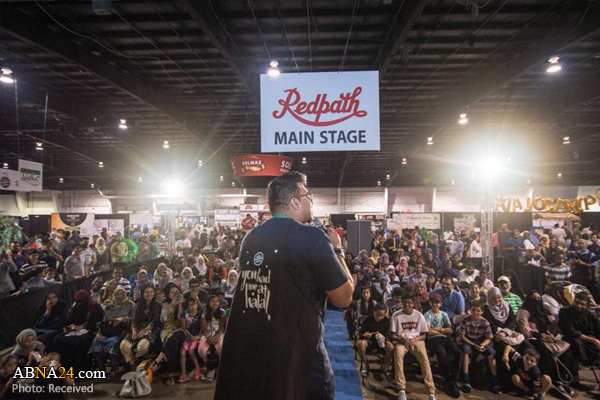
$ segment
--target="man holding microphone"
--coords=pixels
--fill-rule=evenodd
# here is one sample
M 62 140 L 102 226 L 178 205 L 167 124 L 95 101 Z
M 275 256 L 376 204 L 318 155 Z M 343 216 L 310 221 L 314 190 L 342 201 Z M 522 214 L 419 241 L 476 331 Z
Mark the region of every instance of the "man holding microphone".
M 312 221 L 312 194 L 306 189 L 306 176 L 294 171 L 275 178 L 269 184 L 267 194 L 272 218 L 248 233 L 242 244 L 239 261 L 241 270 L 225 334 L 214 400 L 284 399 L 288 400 L 321 399 L 335 399 L 333 373 L 323 341 L 323 318 L 327 300 L 337 307 L 345 308 L 351 303 L 354 284 L 352 277 L 345 264 L 340 236 L 329 228 L 326 235 L 321 229 L 305 225 Z

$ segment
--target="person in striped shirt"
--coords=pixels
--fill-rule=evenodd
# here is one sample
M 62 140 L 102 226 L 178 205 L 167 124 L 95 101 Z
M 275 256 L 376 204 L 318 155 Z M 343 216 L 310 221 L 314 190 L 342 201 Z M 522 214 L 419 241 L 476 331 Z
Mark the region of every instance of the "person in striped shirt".
M 509 303 L 514 313 L 518 311 L 522 304 L 522 299 L 516 294 L 510 291 L 512 287 L 510 279 L 506 276 L 501 276 L 498 280 L 498 286 L 502 292 L 503 300 Z
M 556 262 L 548 267 L 545 273 L 546 279 L 548 283 L 555 281 L 563 282 L 568 281 L 571 276 L 571 272 L 569 267 L 565 263 L 565 258 L 564 254 L 556 254 Z

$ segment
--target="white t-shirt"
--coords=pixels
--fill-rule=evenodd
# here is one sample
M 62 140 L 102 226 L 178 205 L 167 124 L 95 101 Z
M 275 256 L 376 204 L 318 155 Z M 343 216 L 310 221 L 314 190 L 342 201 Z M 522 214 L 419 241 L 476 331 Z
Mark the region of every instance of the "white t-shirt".
M 429 332 L 427 324 L 423 314 L 416 310 L 415 309 L 411 315 L 405 315 L 401 309 L 392 315 L 390 327 L 390 331 L 394 333 L 398 336 L 401 336 L 411 338 L 417 337 L 423 333 Z
M 183 248 L 191 248 L 191 244 L 190 240 L 186 238 L 187 239 L 179 240 L 176 243 L 176 249 L 180 247 Z M 184 255 L 183 251 L 178 251 L 177 253 L 178 257 L 183 257 Z
M 556 237 L 557 242 L 562 243 L 564 243 L 565 242 L 566 234 L 565 230 L 561 228 L 556 228 L 552 230 L 552 234 L 555 239 Z
M 535 245 L 531 244 L 533 243 L 528 239 L 523 240 L 526 251 L 527 250 L 533 250 L 535 249 Z
M 472 275 L 468 275 L 465 268 L 459 272 L 459 276 L 458 278 L 460 282 L 466 282 L 470 283 L 475 280 L 476 277 L 480 274 L 479 270 L 475 269 Z
M 482 248 L 480 244 L 475 240 L 473 240 L 470 246 L 470 258 L 482 258 Z

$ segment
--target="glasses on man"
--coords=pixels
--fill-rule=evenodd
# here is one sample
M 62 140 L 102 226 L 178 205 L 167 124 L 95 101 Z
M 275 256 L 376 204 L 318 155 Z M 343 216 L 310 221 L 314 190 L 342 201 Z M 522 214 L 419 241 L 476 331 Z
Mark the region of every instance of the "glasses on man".
M 312 203 L 313 203 L 313 194 L 310 192 L 308 192 L 302 195 L 298 196 L 299 198 L 303 197 L 307 197 L 308 200 Z

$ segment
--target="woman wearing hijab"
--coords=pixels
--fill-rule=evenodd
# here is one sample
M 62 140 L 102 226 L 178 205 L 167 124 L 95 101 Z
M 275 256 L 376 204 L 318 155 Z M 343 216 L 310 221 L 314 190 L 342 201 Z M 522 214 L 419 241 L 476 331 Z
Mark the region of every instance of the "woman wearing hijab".
M 429 296 L 425 285 L 422 281 L 418 281 L 414 286 L 413 291 L 414 297 L 413 304 L 414 302 L 413 308 L 423 314 L 431 309 L 429 302 Z
M 144 356 L 158 341 L 161 323 L 160 324 L 161 305 L 156 301 L 155 290 L 150 283 L 140 289 L 141 297 L 134 309 L 131 330 L 120 344 L 120 349 L 126 361 L 131 368 L 135 368 L 135 359 Z
M 111 262 L 110 251 L 106 245 L 105 238 L 99 237 L 96 241 L 94 251 L 97 261 L 94 268 L 95 272 L 107 271 L 111 269 Z
M 194 277 L 193 274 L 192 269 L 188 267 L 184 267 L 179 277 L 174 280 L 174 282 L 178 285 L 180 289 L 184 294 L 188 292 L 189 290 L 189 284 L 190 280 Z
M 409 265 L 408 262 L 408 258 L 406 257 L 400 257 L 400 261 L 398 266 L 397 267 L 398 277 L 401 279 L 408 274 Z
M 52 346 L 52 350 L 61 354 L 61 364 L 67 368 L 73 367 L 74 372 L 89 369 L 87 353 L 96 332 L 98 323 L 103 320 L 104 312 L 101 306 L 93 301 L 90 291 L 86 289 L 81 289 L 75 293 L 73 306 L 71 307 L 64 332 L 55 337 Z
M 68 318 L 68 304 L 63 300 L 58 298 L 58 292 L 48 292 L 44 303 L 39 306 L 36 315 L 34 328 L 38 336 L 38 340 L 48 346 L 57 334 L 61 332 Z
M 126 292 L 122 287 L 118 287 L 113 293 L 111 301 L 104 306 L 104 319 L 99 325 L 96 335 L 88 352 L 93 356 L 96 370 L 100 370 L 104 371 L 104 364 L 107 356 L 111 359 L 111 378 L 115 377 L 119 365 L 120 349 L 120 342 L 129 326 L 135 304 L 127 298 Z
M 386 273 L 382 273 L 378 279 L 379 282 L 373 285 L 373 290 L 374 288 L 373 295 L 374 299 L 379 302 L 385 302 L 389 298 L 391 298 L 392 288 L 389 284 L 389 278 Z
M 544 342 L 552 343 L 558 341 L 554 334 L 557 330 L 556 322 L 554 318 L 544 307 L 541 295 L 536 291 L 531 291 L 527 296 L 517 313 L 516 318 L 517 325 L 520 331 L 524 336 L 538 352 L 540 355 L 538 366 L 543 374 L 550 376 L 558 392 L 560 392 L 562 398 L 566 398 L 565 393 L 570 396 L 572 391 L 561 381 L 551 354 Z M 570 348 L 558 358 L 571 371 L 575 371 L 573 359 Z
M 110 302 L 112 298 L 112 296 L 114 292 L 118 286 L 118 281 L 120 281 L 116 278 L 111 278 L 105 285 L 101 290 L 97 301 L 99 304 L 103 305 Z
M 221 288 L 222 292 L 224 293 L 225 299 L 230 306 L 233 299 L 237 285 L 239 276 L 236 270 L 233 269 L 229 271 L 227 280 L 222 283 Z
M 39 359 L 36 358 L 38 352 L 40 356 L 44 356 L 45 348 L 46 348 L 44 344 L 37 340 L 37 333 L 32 329 L 25 329 L 18 334 L 16 338 L 16 347 L 11 354 L 17 356 L 18 358 L 17 362 L 18 366 L 37 366 Z

